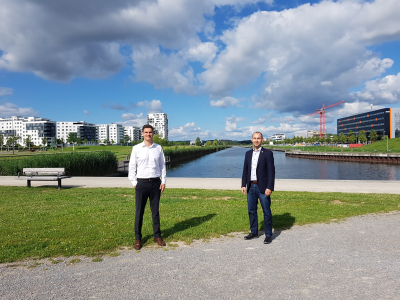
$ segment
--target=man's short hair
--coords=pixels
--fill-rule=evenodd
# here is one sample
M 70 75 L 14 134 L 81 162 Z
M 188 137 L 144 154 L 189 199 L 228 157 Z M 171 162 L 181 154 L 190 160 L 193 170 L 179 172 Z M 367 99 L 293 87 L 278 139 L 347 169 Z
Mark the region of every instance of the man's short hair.
M 256 134 L 257 133 L 261 135 L 261 138 L 263 138 L 263 136 L 261 132 L 254 132 L 252 136 L 253 138 L 254 134 Z
M 148 128 L 152 129 L 153 134 L 154 133 L 154 129 L 153 126 L 149 125 L 150 124 L 145 124 L 142 129 L 142 131 L 143 133 L 145 129 Z

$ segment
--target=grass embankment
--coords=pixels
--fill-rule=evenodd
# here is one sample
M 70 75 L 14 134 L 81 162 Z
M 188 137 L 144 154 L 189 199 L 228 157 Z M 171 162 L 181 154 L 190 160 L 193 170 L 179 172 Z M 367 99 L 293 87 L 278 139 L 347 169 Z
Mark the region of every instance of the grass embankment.
M 122 188 L 75 188 L 58 191 L 53 188 L 34 187 L 29 189 L 22 187 L 0 187 L 0 262 L 11 262 L 28 258 L 37 258 L 79 255 L 95 256 L 111 252 L 121 246 L 133 247 L 134 241 L 134 215 L 135 207 L 134 196 L 135 190 Z M 238 231 L 249 232 L 249 226 L 246 197 L 238 191 L 166 189 L 162 196 L 160 208 L 162 235 L 168 244 L 174 241 L 184 241 L 189 243 L 194 239 L 206 239 Z M 400 195 L 291 192 L 274 192 L 272 199 L 272 207 L 274 218 L 274 227 L 284 229 L 292 226 L 332 221 L 363 214 L 400 210 Z M 146 207 L 143 228 L 143 241 L 145 246 L 153 243 L 150 207 Z M 260 223 L 260 230 L 263 230 L 262 213 L 259 209 Z
M 400 138 L 378 141 L 372 143 L 358 148 L 349 148 L 330 146 L 281 146 L 273 145 L 272 148 L 288 150 L 296 150 L 322 152 L 353 152 L 376 153 L 387 153 L 387 145 L 390 151 L 388 153 L 400 153 Z M 271 148 L 268 144 L 263 144 L 263 147 Z

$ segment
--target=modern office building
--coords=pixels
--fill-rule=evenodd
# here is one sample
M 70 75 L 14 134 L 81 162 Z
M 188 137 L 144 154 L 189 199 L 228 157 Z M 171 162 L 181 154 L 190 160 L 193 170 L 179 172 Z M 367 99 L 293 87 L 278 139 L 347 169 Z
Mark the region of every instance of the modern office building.
M 310 138 L 311 136 L 311 138 L 317 136 L 319 137 L 320 133 L 316 131 L 312 130 L 304 130 L 300 131 L 296 131 L 294 135 L 296 137 Z
M 147 115 L 147 122 L 148 124 L 153 126 L 156 132 L 161 138 L 168 139 L 168 121 L 167 114 L 165 113 L 152 113 Z
M 283 133 L 278 133 L 276 134 L 275 134 L 271 136 L 271 140 L 276 141 L 284 141 L 286 139 L 286 135 Z
M 75 133 L 77 134 L 77 138 L 79 138 L 83 141 L 86 140 L 90 142 L 96 140 L 96 125 L 91 123 L 87 123 L 84 121 L 81 121 L 77 122 L 57 122 L 57 139 L 59 139 L 66 143 L 70 133 Z
M 138 127 L 131 126 L 128 126 L 124 127 L 124 135 L 130 136 L 129 137 L 131 142 L 135 142 L 143 140 L 142 139 L 142 129 Z
M 341 118 L 337 120 L 337 134 L 339 135 L 342 133 L 347 135 L 350 130 L 357 134 L 360 130 L 364 130 L 367 137 L 368 137 L 372 129 L 376 131 L 379 137 L 380 138 L 387 135 L 391 138 L 395 138 L 400 137 L 400 108 L 385 108 L 383 109 L 376 110 Z
M 44 144 L 43 141 L 46 140 L 45 144 L 47 145 L 55 142 L 56 134 L 56 122 L 49 119 L 40 118 L 36 117 L 31 117 L 25 118 L 21 116 L 13 116 L 9 118 L 0 118 L 0 133 L 4 138 L 4 144 L 9 136 L 19 136 L 17 143 L 21 145 L 26 146 L 26 139 L 29 137 L 30 140 L 34 145 L 39 146 Z

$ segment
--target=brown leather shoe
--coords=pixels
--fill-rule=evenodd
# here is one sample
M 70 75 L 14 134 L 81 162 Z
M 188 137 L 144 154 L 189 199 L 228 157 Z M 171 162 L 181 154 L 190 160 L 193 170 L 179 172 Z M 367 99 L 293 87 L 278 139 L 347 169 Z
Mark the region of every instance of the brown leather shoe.
M 166 243 L 161 239 L 163 238 L 154 238 L 154 240 L 157 244 L 158 243 L 159 246 L 166 246 Z
M 141 240 L 135 240 L 134 249 L 139 250 L 141 249 L 142 245 L 141 244 Z

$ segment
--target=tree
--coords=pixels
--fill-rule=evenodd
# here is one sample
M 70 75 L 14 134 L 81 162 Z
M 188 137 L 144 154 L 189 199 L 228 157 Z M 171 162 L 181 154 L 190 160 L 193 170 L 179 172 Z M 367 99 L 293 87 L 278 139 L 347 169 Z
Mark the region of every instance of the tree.
M 88 140 L 85 138 L 84 141 L 85 145 L 87 145 Z
M 1 150 L 2 152 L 2 147 L 4 144 L 4 136 L 2 135 L 0 135 L 0 144 Z
M 370 133 L 370 140 L 372 141 L 376 141 L 378 138 L 377 132 L 373 129 L 372 129 Z
M 64 143 L 62 139 L 56 139 L 56 144 L 60 144 L 63 145 Z
M 167 146 L 168 144 L 168 140 L 166 139 L 161 138 L 159 134 L 157 134 L 153 136 L 153 142 L 162 146 Z
M 348 134 L 348 141 L 351 143 L 355 143 L 356 141 L 356 137 L 353 131 L 351 129 Z
M 106 145 L 108 145 L 108 139 L 104 139 L 103 143 Z
M 345 143 L 347 139 L 347 138 L 342 131 L 339 136 L 339 140 L 341 143 Z
M 25 145 L 28 147 L 29 151 L 32 143 L 31 138 L 31 137 L 29 134 L 26 139 L 24 141 Z
M 113 139 L 112 138 L 111 143 L 113 145 L 115 143 Z
M 93 139 L 91 139 L 91 143 L 94 144 L 95 142 L 95 140 Z
M 124 143 L 126 143 L 127 147 L 130 140 L 130 136 L 128 135 L 124 135 Z
M 201 146 L 202 145 L 201 141 L 199 137 L 197 137 L 195 143 L 196 146 Z
M 339 140 L 339 139 L 338 135 L 334 134 L 336 135 L 333 135 L 332 142 L 335 144 L 337 144 Z
M 215 139 L 212 144 L 212 146 L 218 146 L 218 141 L 219 140 Z
M 360 130 L 358 134 L 358 138 L 359 142 L 364 143 L 367 141 L 367 138 L 364 130 Z
M 77 142 L 77 133 L 71 132 L 68 134 L 67 143 L 71 143 L 73 144 Z
M 332 140 L 330 135 L 327 135 L 326 139 L 326 143 L 330 144 Z
M 48 142 L 46 137 L 43 137 L 42 139 L 42 143 L 43 147 L 47 146 L 47 142 Z
M 76 142 L 79 147 L 82 143 L 82 139 L 81 138 L 78 138 L 77 137 Z
M 211 141 L 207 141 L 205 145 L 207 147 L 211 146 L 212 144 L 214 146 L 214 144 L 215 143 L 211 144 Z

